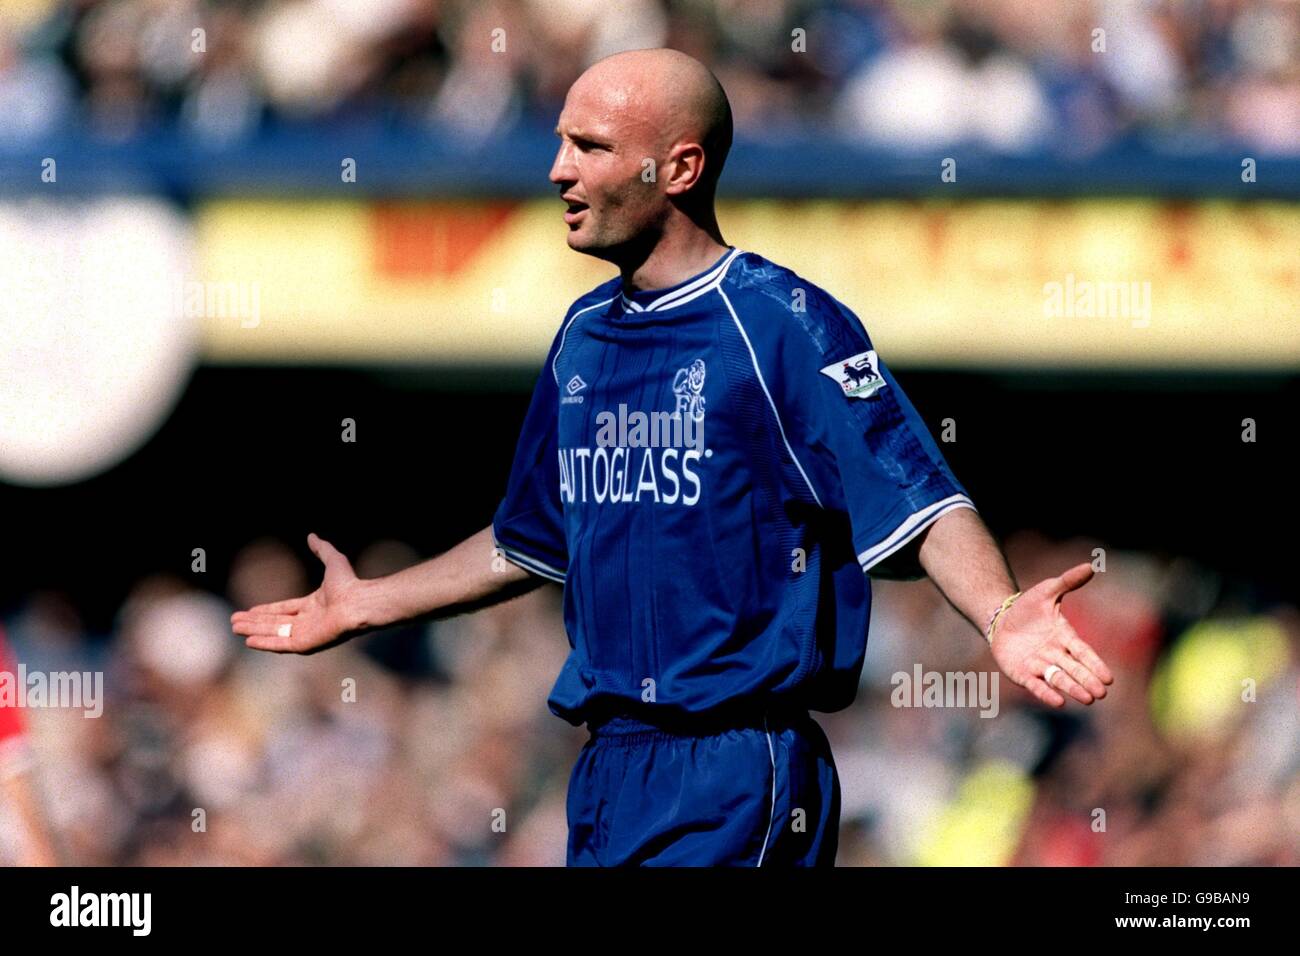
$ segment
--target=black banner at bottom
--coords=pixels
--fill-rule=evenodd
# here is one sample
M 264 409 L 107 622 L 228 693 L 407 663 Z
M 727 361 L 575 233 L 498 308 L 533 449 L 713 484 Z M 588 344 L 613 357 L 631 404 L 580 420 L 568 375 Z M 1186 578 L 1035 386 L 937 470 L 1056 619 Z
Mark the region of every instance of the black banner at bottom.
M 288 868 L 280 869 L 62 869 L 0 870 L 0 920 L 6 944 L 76 937 L 77 943 L 132 943 L 148 939 L 204 943 L 383 944 L 417 938 L 433 943 L 497 942 L 512 938 L 585 945 L 676 933 L 689 926 L 692 939 L 792 932 L 812 946 L 829 944 L 831 932 L 871 942 L 879 932 L 917 946 L 1037 938 L 1048 944 L 1110 936 L 1225 946 L 1283 934 L 1294 925 L 1282 909 L 1294 900 L 1294 869 L 838 869 L 821 871 L 454 869 Z

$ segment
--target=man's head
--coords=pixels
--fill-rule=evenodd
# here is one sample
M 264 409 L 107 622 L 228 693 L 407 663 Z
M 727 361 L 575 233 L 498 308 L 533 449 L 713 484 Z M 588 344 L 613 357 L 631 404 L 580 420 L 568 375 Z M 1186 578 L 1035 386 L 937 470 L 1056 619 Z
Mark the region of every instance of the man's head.
M 713 203 L 716 185 L 732 141 L 732 118 L 724 90 L 709 69 L 692 57 L 668 48 L 617 53 L 593 64 L 569 89 L 556 131 L 562 140 L 549 176 L 571 207 L 564 217 L 569 225 L 568 244 L 572 249 L 616 262 L 633 250 L 652 246 L 675 218 L 683 217 L 702 229 L 716 231 Z

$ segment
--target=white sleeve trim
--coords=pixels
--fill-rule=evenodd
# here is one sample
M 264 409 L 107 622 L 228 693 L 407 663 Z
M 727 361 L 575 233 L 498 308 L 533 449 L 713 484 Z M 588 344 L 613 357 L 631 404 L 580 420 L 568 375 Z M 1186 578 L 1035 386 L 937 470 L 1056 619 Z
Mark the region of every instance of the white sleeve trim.
M 508 560 L 531 573 L 564 584 L 566 576 L 565 572 L 551 566 L 537 559 L 501 545 L 494 537 L 494 542 L 497 547 Z
M 975 511 L 975 507 L 969 496 L 957 494 L 933 503 L 909 516 L 889 535 L 879 543 L 858 554 L 858 561 L 864 573 L 901 548 L 942 515 L 957 508 L 969 508 Z

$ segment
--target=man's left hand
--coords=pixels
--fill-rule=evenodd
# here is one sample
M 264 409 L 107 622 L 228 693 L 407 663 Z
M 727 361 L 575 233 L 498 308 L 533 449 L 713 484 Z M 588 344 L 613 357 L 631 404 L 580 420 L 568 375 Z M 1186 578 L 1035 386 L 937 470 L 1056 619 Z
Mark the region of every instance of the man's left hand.
M 1070 568 L 1058 577 L 1046 579 L 1023 593 L 999 618 L 995 626 L 991 650 L 1001 670 L 1018 685 L 1024 687 L 1042 702 L 1057 708 L 1065 705 L 1065 694 L 1086 705 L 1106 696 L 1106 685 L 1113 683 L 1113 676 L 1103 661 L 1089 645 L 1081 639 L 1061 613 L 1061 600 L 1066 594 L 1083 586 L 1093 577 L 1094 571 L 1088 562 Z

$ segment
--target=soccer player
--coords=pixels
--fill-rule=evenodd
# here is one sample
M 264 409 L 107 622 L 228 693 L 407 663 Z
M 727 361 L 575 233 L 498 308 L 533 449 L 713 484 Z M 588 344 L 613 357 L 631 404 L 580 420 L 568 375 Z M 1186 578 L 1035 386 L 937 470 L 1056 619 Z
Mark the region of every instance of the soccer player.
M 568 247 L 615 264 L 620 274 L 575 300 L 558 328 L 527 412 L 506 492 L 491 525 L 442 555 L 382 579 L 358 580 L 345 556 L 313 533 L 307 542 L 326 567 L 322 587 L 309 596 L 234 613 L 231 626 L 254 649 L 305 654 L 396 621 L 478 607 L 547 580 L 562 584 L 570 653 L 547 701 L 553 713 L 592 732 L 569 779 L 567 860 L 572 865 L 831 865 L 837 844 L 841 790 L 827 739 L 809 712 L 842 710 L 853 699 L 864 660 L 873 577 L 930 578 L 963 616 L 992 636 L 991 653 L 1006 676 L 1052 707 L 1102 698 L 1113 676 L 1060 615 L 1060 599 L 1092 577 L 1086 562 L 1020 593 L 1001 552 L 858 318 L 826 291 L 766 258 L 725 244 L 713 210 L 716 185 L 731 144 L 731 108 L 714 74 L 687 54 L 663 49 L 619 53 L 595 64 L 571 87 L 558 122 L 559 149 L 549 177 L 567 204 Z

